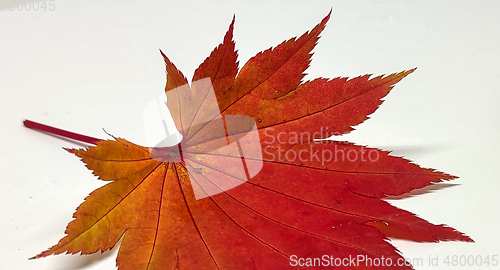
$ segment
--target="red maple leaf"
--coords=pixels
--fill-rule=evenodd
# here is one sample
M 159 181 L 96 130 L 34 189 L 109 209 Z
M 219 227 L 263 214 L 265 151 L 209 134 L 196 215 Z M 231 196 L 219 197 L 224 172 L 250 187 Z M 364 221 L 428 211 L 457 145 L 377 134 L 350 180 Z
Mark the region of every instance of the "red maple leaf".
M 318 79 L 303 82 L 304 72 L 309 65 L 312 51 L 329 18 L 330 14 L 309 32 L 253 56 L 238 72 L 237 53 L 232 39 L 234 18 L 222 42 L 196 70 L 190 86 L 185 77 L 163 53 L 167 71 L 167 104 L 178 130 L 184 135 L 180 146 L 146 148 L 120 138 L 109 140 L 79 137 L 27 121 L 27 126 L 97 144 L 85 149 L 71 149 L 99 179 L 111 182 L 92 192 L 78 208 L 66 230 L 66 236 L 56 245 L 34 257 L 38 258 L 61 253 L 78 253 L 87 254 L 110 249 L 123 237 L 117 258 L 119 270 L 186 269 L 283 269 L 299 267 L 309 269 L 333 266 L 343 269 L 385 269 L 389 268 L 410 269 L 399 252 L 388 241 L 388 236 L 422 242 L 455 241 L 473 242 L 471 238 L 445 225 L 434 225 L 407 211 L 394 207 L 382 199 L 389 195 L 398 195 L 455 177 L 432 169 L 425 169 L 402 158 L 390 156 L 389 152 L 348 143 L 322 139 L 349 132 L 375 111 L 395 84 L 414 70 L 376 77 L 368 75 L 352 78 Z

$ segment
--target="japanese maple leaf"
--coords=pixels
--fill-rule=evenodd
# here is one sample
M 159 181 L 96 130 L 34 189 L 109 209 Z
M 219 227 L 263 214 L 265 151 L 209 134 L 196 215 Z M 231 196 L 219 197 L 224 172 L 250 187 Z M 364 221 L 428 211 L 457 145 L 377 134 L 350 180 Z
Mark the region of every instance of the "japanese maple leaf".
M 422 168 L 403 158 L 390 156 L 389 152 L 348 143 L 321 139 L 350 132 L 377 109 L 394 85 L 414 70 L 409 70 L 385 76 L 372 77 L 368 75 L 352 78 L 318 79 L 303 81 L 304 73 L 310 62 L 312 52 L 329 18 L 330 14 L 309 32 L 286 41 L 253 57 L 239 70 L 233 35 L 234 18 L 222 42 L 196 70 L 190 86 L 185 77 L 163 53 L 167 72 L 167 104 L 177 128 L 184 135 L 179 147 L 143 147 L 120 138 L 95 141 L 96 146 L 67 150 L 78 156 L 99 179 L 110 182 L 90 194 L 78 208 L 59 243 L 33 258 L 39 258 L 62 253 L 89 254 L 110 249 L 123 237 L 117 257 L 117 265 L 119 270 L 185 269 L 276 269 L 301 268 L 312 269 L 333 266 L 343 269 L 385 269 L 389 268 L 412 269 L 389 242 L 388 236 L 422 242 L 455 241 L 473 242 L 471 238 L 445 225 L 434 225 L 410 212 L 396 208 L 382 199 L 389 195 L 395 196 L 455 177 L 432 169 Z

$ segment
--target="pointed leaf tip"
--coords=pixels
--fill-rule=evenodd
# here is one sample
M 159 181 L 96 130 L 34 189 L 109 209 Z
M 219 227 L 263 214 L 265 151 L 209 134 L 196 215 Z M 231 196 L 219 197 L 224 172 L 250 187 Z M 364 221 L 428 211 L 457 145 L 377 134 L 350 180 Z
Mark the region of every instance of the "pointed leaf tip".
M 326 24 L 329 20 L 331 16 L 333 9 L 332 7 L 329 12 L 325 18 L 321 21 L 321 24 L 326 25 Z

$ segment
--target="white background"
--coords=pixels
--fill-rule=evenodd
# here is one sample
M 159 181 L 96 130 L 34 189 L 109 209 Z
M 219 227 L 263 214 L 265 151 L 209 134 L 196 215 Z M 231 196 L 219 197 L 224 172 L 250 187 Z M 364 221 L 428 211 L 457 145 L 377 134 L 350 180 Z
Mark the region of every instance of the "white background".
M 116 251 L 91 256 L 61 255 L 30 261 L 26 259 L 57 243 L 76 208 L 92 190 L 102 185 L 78 159 L 60 148 L 80 145 L 30 130 L 21 125 L 25 118 L 100 138 L 108 138 L 101 128 L 112 134 L 137 142 L 143 141 L 142 110 L 145 104 L 163 91 L 165 80 L 164 62 L 157 49 L 162 49 L 189 79 L 197 67 L 221 41 L 234 14 L 236 18 L 234 36 L 240 56 L 240 66 L 255 54 L 312 28 L 334 7 L 333 14 L 317 46 L 306 78 L 389 74 L 416 67 L 416 71 L 397 85 L 377 112 L 345 139 L 393 151 L 394 155 L 403 155 L 419 164 L 460 176 L 452 185 L 443 185 L 391 203 L 409 210 L 434 223 L 447 224 L 471 236 L 477 243 L 417 243 L 395 240 L 394 244 L 409 258 L 423 258 L 424 266 L 414 265 L 418 269 L 439 269 L 428 265 L 428 258 L 439 256 L 440 269 L 496 269 L 500 267 L 446 267 L 442 262 L 446 255 L 483 256 L 500 255 L 498 157 L 500 80 L 500 2 L 496 1 L 250 1 L 54 1 L 55 11 L 0 11 L 0 182 L 0 269 L 66 270 L 87 269 L 114 269 Z

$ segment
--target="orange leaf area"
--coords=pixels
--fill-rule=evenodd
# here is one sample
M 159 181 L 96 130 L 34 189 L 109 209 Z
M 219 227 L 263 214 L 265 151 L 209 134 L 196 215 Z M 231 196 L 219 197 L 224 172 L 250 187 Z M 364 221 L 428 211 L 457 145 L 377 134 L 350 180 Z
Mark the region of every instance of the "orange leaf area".
M 38 258 L 61 253 L 76 253 L 89 254 L 110 249 L 123 237 L 117 258 L 118 270 L 189 269 L 320 269 L 327 267 L 343 269 L 413 269 L 410 265 L 401 264 L 403 257 L 387 239 L 393 237 L 422 242 L 457 241 L 473 242 L 471 238 L 445 225 L 434 225 L 412 213 L 393 206 L 381 199 L 389 195 L 399 195 L 455 177 L 432 169 L 422 168 L 403 158 L 391 156 L 385 151 L 344 142 L 315 140 L 350 132 L 377 109 L 394 85 L 415 70 L 374 77 L 368 75 L 352 78 L 319 79 L 303 82 L 304 73 L 310 62 L 311 54 L 329 18 L 330 14 L 309 32 L 286 41 L 253 57 L 239 71 L 233 35 L 234 19 L 222 42 L 197 69 L 190 85 L 185 77 L 163 53 L 167 72 L 167 104 L 177 128 L 184 137 L 179 146 L 157 149 L 140 146 L 120 138 L 99 141 L 92 148 L 67 150 L 80 158 L 99 179 L 110 182 L 90 194 L 76 211 L 66 230 L 66 236 L 56 245 L 34 257 Z M 244 140 L 253 130 L 257 139 L 258 151 L 250 147 L 254 142 Z M 212 91 L 217 113 L 206 104 Z M 383 265 L 371 263 L 366 259 L 385 260 Z M 248 126 L 244 117 L 231 122 L 235 115 L 249 117 Z M 234 169 L 241 162 L 245 170 L 239 172 Z M 205 81 L 211 82 L 206 89 L 199 83 Z

